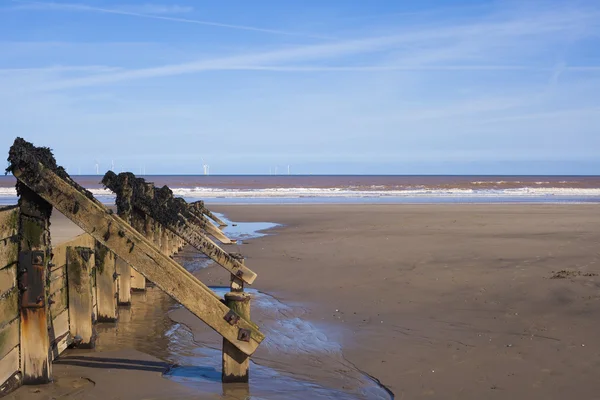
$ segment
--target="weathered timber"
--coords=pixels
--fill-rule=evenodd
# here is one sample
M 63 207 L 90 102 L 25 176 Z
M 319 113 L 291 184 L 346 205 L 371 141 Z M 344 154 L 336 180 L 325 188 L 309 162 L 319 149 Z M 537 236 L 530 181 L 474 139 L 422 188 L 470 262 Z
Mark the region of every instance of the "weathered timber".
M 98 310 L 98 314 L 97 318 L 99 322 L 114 322 L 118 319 L 117 288 L 116 261 L 113 253 L 108 250 L 105 246 L 96 241 L 95 251 L 96 271 L 96 286 Z
M 248 382 L 249 376 L 249 357 L 238 349 L 228 340 L 223 337 L 222 366 L 222 382 L 227 383 L 232 383 L 239 382 L 244 383 Z M 225 304 L 238 315 L 250 320 L 250 295 L 242 292 L 230 292 L 225 295 Z M 249 339 L 249 332 L 240 331 L 238 338 L 239 340 Z
M 7 292 L 3 293 L 0 297 L 0 327 L 8 323 L 19 316 L 19 292 L 17 286 Z
M 156 189 L 154 198 L 150 198 L 143 188 L 137 189 L 137 184 L 133 190 L 131 201 L 133 206 L 150 216 L 195 248 L 205 254 L 215 262 L 247 283 L 251 285 L 258 275 L 239 262 L 218 246 L 185 218 L 191 215 L 184 200 L 173 198 L 172 193 L 167 187 Z M 128 182 L 136 180 L 135 176 L 130 173 L 124 173 L 117 175 L 110 171 L 104 177 L 102 182 L 108 188 L 116 193 L 130 187 Z M 143 181 L 143 179 L 137 178 L 138 180 Z
M 68 308 L 68 288 L 65 286 L 49 296 L 50 310 L 50 315 L 57 315 Z
M 17 264 L 18 258 L 18 252 L 19 244 L 17 236 L 6 238 L 0 240 L 0 270 L 10 266 Z
M 106 246 L 118 256 L 133 266 L 147 278 L 192 312 L 220 334 L 225 337 L 246 354 L 252 354 L 264 337 L 255 324 L 241 317 L 235 321 L 228 317 L 232 323 L 225 322 L 225 316 L 235 314 L 207 287 L 190 274 L 182 271 L 183 267 L 162 254 L 146 239 L 121 219 L 115 216 L 105 207 L 97 202 L 89 200 L 84 192 L 79 190 L 37 161 L 24 163 L 15 158 L 11 167 L 13 175 L 55 206 L 59 211 Z M 250 333 L 250 341 L 238 340 L 239 329 L 247 329 Z
M 218 240 L 224 244 L 235 244 L 236 242 L 230 239 L 217 227 L 212 224 L 204 215 L 195 213 L 193 212 L 189 212 L 188 218 L 191 223 L 199 227 Z
M 194 202 L 190 203 L 190 207 L 196 212 L 205 215 L 209 218 L 215 222 L 219 225 L 219 226 L 224 227 L 228 225 L 215 215 L 211 211 L 207 209 L 203 201 L 201 200 Z
M 20 211 L 19 224 L 19 258 L 18 262 L 20 298 L 20 336 L 21 368 L 24 384 L 40 384 L 50 382 L 52 377 L 52 368 L 49 358 L 48 317 L 48 295 L 46 287 L 50 249 L 50 241 L 49 222 L 52 210 L 52 206 L 24 184 L 17 182 L 17 191 L 20 195 L 19 202 Z
M 4 357 L 0 361 L 0 388 L 3 389 L 0 393 L 1 397 L 4 393 L 2 392 L 8 392 L 13 388 L 9 387 L 11 383 L 7 381 L 13 377 L 20 370 L 19 355 L 19 346 L 16 346 Z M 17 387 L 23 381 L 19 379 L 19 380 L 15 383 Z
M 131 268 L 128 263 L 119 257 L 117 257 L 116 260 L 117 285 L 118 287 L 118 306 L 131 306 Z
M 58 291 L 66 287 L 67 283 L 66 269 L 66 265 L 61 267 L 50 272 L 50 286 L 48 292 L 50 297 L 51 296 Z
M 137 210 L 133 209 L 131 214 L 130 221 L 131 226 L 138 231 L 141 235 L 146 235 L 145 230 L 145 215 Z M 146 281 L 145 277 L 133 268 L 131 268 L 131 289 L 134 291 L 146 291 Z
M 161 245 L 160 249 L 162 253 L 166 256 L 170 256 L 170 247 L 169 232 L 168 230 L 163 228 L 162 230 Z
M 89 248 L 79 247 L 67 247 L 67 265 L 70 332 L 76 346 L 83 348 L 93 348 L 95 343 L 94 325 L 93 296 L 92 270 L 94 265 L 93 254 L 93 250 Z
M 6 356 L 14 347 L 19 345 L 20 339 L 19 325 L 20 321 L 17 317 L 10 322 L 1 327 L 0 328 L 0 359 Z
M 68 346 L 72 342 L 72 338 L 70 334 L 69 323 L 69 313 L 67 309 L 58 314 L 57 316 L 53 317 L 51 326 L 49 330 L 50 340 L 50 351 L 52 355 L 52 360 L 56 359 Z
M 13 264 L 12 266 L 4 268 L 5 269 L 0 270 L 0 294 L 1 294 L 11 289 L 16 286 L 17 268 L 16 264 Z
M 18 205 L 14 205 L 16 206 L 0 207 L 0 240 L 16 236 L 18 232 L 18 227 L 19 209 Z

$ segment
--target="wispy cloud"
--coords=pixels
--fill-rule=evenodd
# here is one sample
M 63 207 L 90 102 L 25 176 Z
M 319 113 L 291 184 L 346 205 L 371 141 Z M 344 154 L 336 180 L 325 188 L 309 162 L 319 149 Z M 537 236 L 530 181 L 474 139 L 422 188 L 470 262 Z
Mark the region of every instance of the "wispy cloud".
M 553 70 L 554 66 L 548 66 L 528 59 L 526 55 L 512 58 L 520 60 L 528 60 L 528 64 L 504 65 L 497 63 L 501 58 L 511 61 L 511 52 L 535 52 L 543 49 L 535 39 L 559 36 L 585 25 L 596 18 L 597 14 L 574 11 L 570 12 L 551 12 L 531 17 L 491 21 L 486 23 L 461 24 L 435 28 L 407 29 L 392 35 L 346 40 L 329 41 L 324 43 L 282 48 L 270 51 L 254 52 L 222 57 L 202 59 L 197 61 L 120 71 L 113 73 L 70 79 L 51 83 L 41 89 L 50 90 L 99 85 L 132 80 L 179 75 L 218 70 L 264 70 L 297 72 L 326 71 L 390 71 L 413 70 L 417 71 L 452 70 Z M 368 54 L 379 57 L 379 65 L 330 65 L 333 60 L 345 60 L 349 57 Z M 307 62 L 317 62 L 325 65 L 289 65 Z M 587 68 L 592 72 L 594 65 L 572 68 Z M 586 34 L 593 35 L 597 33 L 590 29 Z M 521 41 L 526 43 L 519 47 Z
M 309 38 L 316 39 L 330 39 L 330 37 L 281 30 L 250 26 L 224 23 L 195 19 L 175 17 L 156 14 L 173 14 L 169 10 L 173 11 L 182 9 L 183 11 L 186 7 L 168 6 L 152 6 L 132 7 L 124 6 L 117 8 L 107 8 L 95 7 L 83 4 L 47 2 L 41 2 L 17 0 L 12 0 L 13 2 L 18 3 L 29 9 L 42 10 L 56 10 L 86 12 L 91 12 L 120 15 L 143 18 L 183 23 L 246 31 L 258 32 L 268 34 Z M 153 9 L 159 11 L 159 13 L 152 11 Z
M 141 5 L 122 5 L 115 8 L 116 10 L 133 13 L 140 14 L 180 14 L 189 13 L 195 10 L 190 6 L 171 5 L 157 4 L 143 4 Z

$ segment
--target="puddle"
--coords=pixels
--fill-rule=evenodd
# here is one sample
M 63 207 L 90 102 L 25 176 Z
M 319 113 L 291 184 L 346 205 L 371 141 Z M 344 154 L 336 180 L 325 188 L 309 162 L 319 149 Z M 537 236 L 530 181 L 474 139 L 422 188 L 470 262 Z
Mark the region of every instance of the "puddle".
M 224 215 L 216 212 L 215 215 L 228 225 L 222 231 L 231 239 L 241 241 L 248 239 L 256 238 L 268 235 L 267 230 L 280 226 L 280 224 L 265 222 L 233 222 Z
M 393 395 L 376 380 L 365 374 L 344 358 L 341 347 L 335 338 L 345 334 L 331 326 L 322 325 L 303 319 L 306 312 L 301 305 L 285 304 L 274 297 L 251 288 L 246 289 L 252 296 L 252 318 L 267 336 L 252 358 L 249 385 L 221 384 L 221 338 L 190 313 L 157 288 L 148 288 L 145 293 L 133 293 L 132 306 L 128 308 L 120 308 L 120 318 L 117 324 L 97 324 L 98 338 L 96 349 L 100 351 L 133 348 L 167 361 L 175 366 L 164 376 L 191 387 L 201 393 L 219 393 L 230 399 L 365 399 L 393 399 Z M 229 220 L 230 230 L 225 232 L 233 239 L 247 239 L 265 235 L 264 231 L 278 225 L 265 223 L 239 223 L 234 227 Z M 211 261 L 188 246 L 174 258 L 191 272 L 210 265 Z M 210 287 L 221 297 L 228 291 L 228 287 Z

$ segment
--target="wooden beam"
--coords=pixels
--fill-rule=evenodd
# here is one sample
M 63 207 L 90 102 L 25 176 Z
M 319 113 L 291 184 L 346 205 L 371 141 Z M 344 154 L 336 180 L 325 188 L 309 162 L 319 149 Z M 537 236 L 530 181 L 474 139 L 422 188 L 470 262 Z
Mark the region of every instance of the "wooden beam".
M 205 206 L 204 202 L 202 200 L 190 203 L 190 207 L 197 213 L 203 214 L 214 221 L 215 222 L 220 226 L 224 227 L 228 225 L 215 215 Z
M 252 354 L 265 337 L 255 324 L 236 314 L 223 304 L 218 296 L 173 260 L 159 252 L 151 242 L 101 204 L 91 200 L 82 191 L 78 190 L 39 162 L 27 162 L 12 168 L 13 175 L 49 202 L 63 214 L 135 268 L 147 278 L 202 320 L 246 354 Z M 249 341 L 237 339 L 240 329 L 247 329 L 250 333 Z
M 48 295 L 46 287 L 50 249 L 50 241 L 49 222 L 53 206 L 23 184 L 18 182 L 20 215 L 19 222 L 19 234 L 20 239 L 18 268 L 20 273 L 19 275 L 21 331 L 20 337 L 21 349 L 21 368 L 24 384 L 38 384 L 47 383 L 52 380 L 52 367 L 49 357 L 48 314 Z

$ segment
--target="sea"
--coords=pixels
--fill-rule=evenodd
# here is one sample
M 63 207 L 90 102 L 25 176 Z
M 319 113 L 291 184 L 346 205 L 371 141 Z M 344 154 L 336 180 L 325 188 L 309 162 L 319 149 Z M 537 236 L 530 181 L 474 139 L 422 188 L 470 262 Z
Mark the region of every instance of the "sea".
M 312 203 L 375 203 L 379 204 L 408 203 L 600 203 L 600 176 L 493 176 L 463 175 L 459 176 L 443 175 L 236 175 L 151 175 L 142 177 L 158 186 L 168 185 L 175 195 L 190 201 L 203 200 L 208 204 L 279 204 Z M 102 186 L 100 175 L 77 175 L 71 177 L 89 190 L 102 202 L 114 203 L 114 195 Z M 16 204 L 15 178 L 9 175 L 0 177 L 0 205 Z

